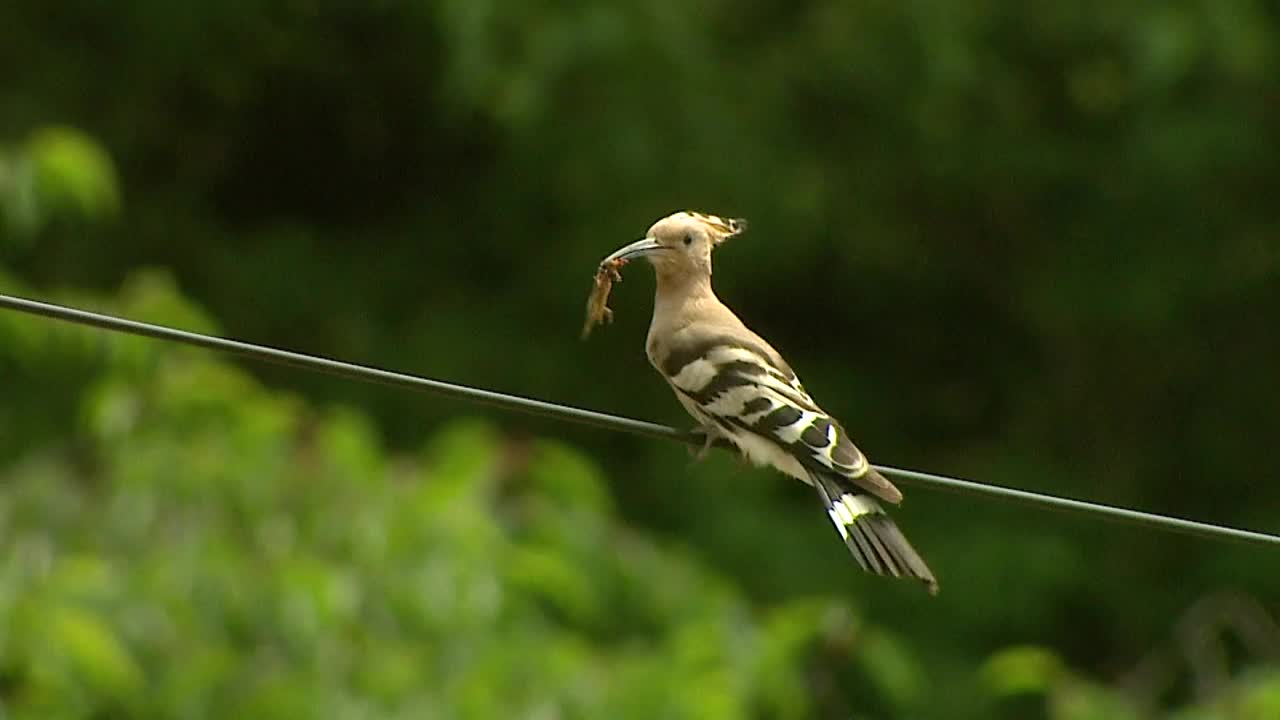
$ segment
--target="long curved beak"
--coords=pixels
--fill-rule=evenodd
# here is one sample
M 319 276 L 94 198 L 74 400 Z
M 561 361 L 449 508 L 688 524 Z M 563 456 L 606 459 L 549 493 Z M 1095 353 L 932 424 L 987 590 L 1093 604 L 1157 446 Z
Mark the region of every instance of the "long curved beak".
M 651 238 L 643 238 L 618 249 L 601 261 L 601 265 L 617 261 L 627 261 L 640 257 L 652 255 L 667 249 Z

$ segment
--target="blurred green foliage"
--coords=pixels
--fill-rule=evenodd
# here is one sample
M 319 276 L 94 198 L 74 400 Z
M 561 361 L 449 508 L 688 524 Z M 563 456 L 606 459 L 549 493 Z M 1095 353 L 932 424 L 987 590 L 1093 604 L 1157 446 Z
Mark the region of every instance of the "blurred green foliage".
M 98 220 L 115 214 L 119 209 L 119 189 L 114 167 L 106 151 L 92 139 L 74 129 L 59 127 L 43 128 L 12 150 L 0 149 L 0 214 L 7 225 L 7 236 L 18 242 L 29 240 L 54 219 Z
M 888 701 L 909 707 L 920 702 L 920 671 L 883 630 L 860 620 L 847 601 L 804 597 L 757 609 L 732 584 L 681 549 L 629 528 L 618 518 L 597 467 L 557 441 L 506 439 L 487 423 L 460 420 L 436 432 L 418 452 L 389 455 L 366 416 L 347 408 L 317 409 L 288 393 L 267 391 L 242 371 L 200 352 L 159 347 L 133 338 L 107 337 L 65 354 L 70 361 L 96 366 L 60 446 L 21 451 L 0 476 L 0 513 L 7 556 L 0 592 L 2 706 L 11 717 L 151 716 L 338 717 L 740 717 L 750 714 L 797 718 L 812 714 L 811 678 L 859 677 Z M 118 312 L 144 313 L 163 322 L 200 327 L 199 312 L 179 299 L 161 276 L 132 280 Z M 48 330 L 46 323 L 6 316 L 5 333 Z
M 719 293 L 784 353 L 875 460 L 1277 532 L 1280 334 L 1280 12 L 1258 0 L 1030 2 L 474 2 L 60 2 L 10 0 L 0 8 L 0 290 L 639 417 L 687 423 L 642 356 L 650 279 L 635 267 L 613 296 L 618 322 L 583 347 L 575 337 L 593 263 L 666 213 L 683 207 L 749 216 L 753 230 L 717 254 Z M 940 575 L 941 596 L 858 574 L 806 489 L 717 456 L 695 465 L 677 448 L 511 416 L 458 421 L 477 409 L 279 368 L 242 367 L 206 355 L 0 312 L 0 717 L 561 717 L 1272 718 L 1280 716 L 1277 561 L 1265 552 L 908 490 L 899 520 Z

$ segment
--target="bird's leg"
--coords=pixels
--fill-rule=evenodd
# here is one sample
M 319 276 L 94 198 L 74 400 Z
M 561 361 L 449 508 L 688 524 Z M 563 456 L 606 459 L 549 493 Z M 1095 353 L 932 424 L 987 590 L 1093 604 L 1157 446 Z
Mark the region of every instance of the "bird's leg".
M 703 437 L 703 443 L 701 448 L 696 451 L 691 450 L 695 460 L 700 461 L 705 458 L 708 452 L 715 443 L 717 436 L 715 429 L 706 425 L 698 425 L 690 431 L 691 435 Z

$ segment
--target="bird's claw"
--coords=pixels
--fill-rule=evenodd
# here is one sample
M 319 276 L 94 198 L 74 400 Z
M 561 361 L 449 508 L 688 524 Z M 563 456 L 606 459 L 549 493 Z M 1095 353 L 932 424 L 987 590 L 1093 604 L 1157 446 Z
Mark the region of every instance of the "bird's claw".
M 695 460 L 700 461 L 704 459 L 709 451 L 715 444 L 718 436 L 711 430 L 704 426 L 697 426 L 690 431 L 690 435 L 695 438 L 699 438 L 703 441 L 701 447 L 695 451 L 691 447 L 690 451 Z

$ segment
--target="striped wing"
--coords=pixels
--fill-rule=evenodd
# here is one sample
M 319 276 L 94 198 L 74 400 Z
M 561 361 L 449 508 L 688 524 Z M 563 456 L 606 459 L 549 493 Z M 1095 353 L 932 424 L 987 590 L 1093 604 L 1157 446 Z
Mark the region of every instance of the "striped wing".
M 755 447 L 782 471 L 789 472 L 787 458 L 793 459 L 803 470 L 805 479 L 816 473 L 832 473 L 853 482 L 881 498 L 896 503 L 902 498 L 897 489 L 870 467 L 864 455 L 852 444 L 843 428 L 812 400 L 791 368 L 763 347 L 731 336 L 719 336 L 670 352 L 661 369 L 683 403 L 702 423 L 717 428 L 742 449 Z

